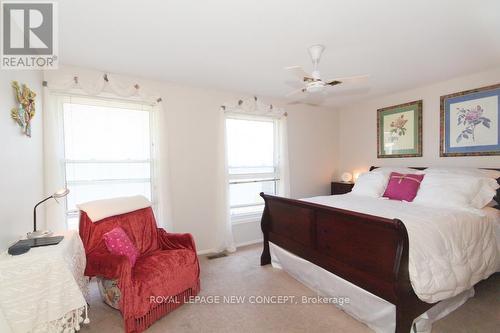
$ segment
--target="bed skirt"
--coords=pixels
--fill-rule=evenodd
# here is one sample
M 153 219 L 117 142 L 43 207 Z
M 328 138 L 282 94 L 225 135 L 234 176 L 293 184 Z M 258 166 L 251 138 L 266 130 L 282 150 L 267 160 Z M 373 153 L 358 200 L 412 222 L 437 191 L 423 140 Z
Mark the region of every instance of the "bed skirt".
M 366 325 L 378 333 L 394 333 L 396 328 L 396 307 L 391 303 L 371 293 L 308 261 L 293 254 L 270 242 L 270 250 L 273 267 L 283 269 L 293 277 L 324 297 L 341 297 L 349 299 L 349 303 L 345 302 L 339 308 Z M 470 298 L 474 296 L 474 287 L 449 299 L 443 300 L 414 320 L 414 328 L 418 333 L 431 332 L 432 323 L 442 318 L 464 304 Z

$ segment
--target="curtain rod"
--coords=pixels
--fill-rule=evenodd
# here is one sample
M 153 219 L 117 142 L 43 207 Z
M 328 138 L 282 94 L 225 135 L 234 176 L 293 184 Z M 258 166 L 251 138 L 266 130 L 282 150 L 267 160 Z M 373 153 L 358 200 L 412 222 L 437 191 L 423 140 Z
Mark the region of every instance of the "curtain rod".
M 240 107 L 246 102 L 242 99 L 239 99 L 237 103 L 237 106 Z M 274 108 L 274 107 L 271 103 L 268 108 L 267 112 L 273 112 Z M 232 112 L 227 110 L 228 108 L 228 106 L 224 105 L 221 105 L 221 109 L 225 112 L 227 112 L 225 111 Z M 262 114 L 258 114 L 254 113 L 254 115 L 270 115 L 265 113 L 267 111 L 262 111 Z M 258 101 L 258 100 L 257 96 L 253 96 L 253 99 L 256 104 Z M 289 113 L 285 112 L 284 111 L 283 116 L 287 117 Z M 276 116 L 276 114 L 271 114 L 271 115 Z M 248 114 L 253 114 L 250 112 L 248 112 Z
M 49 92 L 54 95 L 81 98 L 94 99 L 101 100 L 119 102 L 129 103 L 154 107 L 157 103 L 154 101 L 149 101 L 141 100 L 136 98 L 128 97 L 113 96 L 93 95 L 77 92 L 69 92 L 65 90 L 53 89 Z
M 285 112 L 282 114 L 273 113 L 268 111 L 268 112 L 263 111 L 265 112 L 255 113 L 250 111 L 240 112 L 228 110 L 227 109 L 225 106 L 221 106 L 221 110 L 226 113 L 235 114 L 239 114 L 251 116 L 261 116 L 280 117 L 282 116 L 286 117 L 288 116 L 288 112 Z
M 79 84 L 79 80 L 78 76 L 74 76 L 72 80 L 76 83 L 74 84 Z M 44 87 L 48 87 L 48 81 L 44 80 L 42 82 L 42 86 Z M 109 82 L 109 79 L 106 73 L 103 77 L 104 81 Z M 161 97 L 158 97 L 156 100 L 157 103 L 159 103 L 163 101 Z M 138 90 L 140 89 L 140 88 L 139 84 L 134 84 L 134 88 Z M 89 96 L 91 96 L 90 94 Z M 131 95 L 130 97 L 132 97 Z

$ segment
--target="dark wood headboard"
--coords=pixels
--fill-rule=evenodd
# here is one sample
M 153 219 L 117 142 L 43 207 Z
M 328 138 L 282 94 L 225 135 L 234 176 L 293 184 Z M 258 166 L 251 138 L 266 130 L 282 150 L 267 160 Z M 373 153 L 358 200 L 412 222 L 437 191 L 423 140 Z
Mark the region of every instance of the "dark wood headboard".
M 496 195 L 493 199 L 497 202 L 497 206 L 494 208 L 500 209 L 500 187 L 497 191 Z M 409 168 L 419 170 L 424 170 L 428 167 L 407 167 Z M 489 170 L 493 170 L 500 171 L 500 169 L 496 168 L 479 168 L 482 169 Z M 380 167 L 375 166 L 371 166 L 369 170 L 370 171 Z M 497 182 L 500 186 L 500 178 L 497 178 Z

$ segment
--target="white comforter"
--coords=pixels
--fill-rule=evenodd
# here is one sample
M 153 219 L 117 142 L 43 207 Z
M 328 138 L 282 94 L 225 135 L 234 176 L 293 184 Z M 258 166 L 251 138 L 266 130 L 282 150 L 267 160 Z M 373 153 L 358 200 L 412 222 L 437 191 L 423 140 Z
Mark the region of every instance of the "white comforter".
M 407 230 L 409 238 L 409 270 L 411 283 L 418 297 L 425 302 L 433 303 L 456 295 L 468 289 L 481 280 L 486 278 L 500 269 L 500 255 L 495 233 L 495 223 L 500 224 L 500 214 L 487 216 L 483 210 L 464 210 L 430 207 L 404 202 L 361 196 L 350 194 L 345 195 L 325 196 L 302 199 L 306 201 L 387 218 L 398 218 L 403 222 Z

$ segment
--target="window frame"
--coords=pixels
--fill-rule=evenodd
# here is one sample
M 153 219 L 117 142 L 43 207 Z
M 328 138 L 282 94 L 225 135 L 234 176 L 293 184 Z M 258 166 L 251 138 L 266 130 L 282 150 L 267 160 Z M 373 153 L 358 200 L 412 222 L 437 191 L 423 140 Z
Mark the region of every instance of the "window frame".
M 264 182 L 270 181 L 274 181 L 274 192 L 277 196 L 279 192 L 280 182 L 280 157 L 279 130 L 280 132 L 279 120 L 273 117 L 248 115 L 242 114 L 227 113 L 225 116 L 225 125 L 227 130 L 227 119 L 254 121 L 259 121 L 271 123 L 273 124 L 273 168 L 274 172 L 260 173 L 231 174 L 230 171 L 231 167 L 228 159 L 227 172 L 228 200 L 230 200 L 230 185 L 238 184 Z M 232 225 L 258 221 L 261 219 L 264 203 L 256 205 L 252 204 L 234 205 L 229 204 L 229 212 Z M 257 212 L 241 213 L 233 214 L 232 211 L 235 208 L 254 207 L 258 207 L 262 205 L 262 209 Z M 251 167 L 240 167 L 243 168 L 253 168 Z M 228 153 L 226 148 L 226 157 Z
M 140 101 L 122 99 L 104 96 L 83 96 L 76 94 L 56 94 L 62 95 L 60 119 L 62 126 L 62 152 L 63 158 L 61 162 L 62 166 L 63 178 L 65 186 L 71 185 L 79 183 L 89 185 L 101 184 L 106 183 L 110 184 L 129 183 L 143 183 L 149 181 L 150 187 L 149 191 L 153 210 L 157 212 L 157 197 L 155 192 L 154 148 L 155 144 L 154 139 L 154 120 L 153 113 L 154 105 Z M 66 138 L 65 133 L 66 129 L 64 125 L 65 116 L 64 107 L 65 104 L 71 104 L 84 105 L 96 107 L 120 108 L 142 112 L 148 112 L 149 124 L 149 159 L 113 159 L 109 160 L 91 159 L 78 160 L 66 158 L 66 146 L 65 142 Z M 113 163 L 120 164 L 149 163 L 149 178 L 101 179 L 77 181 L 68 181 L 67 176 L 67 170 L 68 164 L 78 164 L 88 163 L 97 164 L 108 164 Z M 79 218 L 79 213 L 78 209 L 68 209 L 68 197 L 64 197 L 65 207 L 65 220 L 67 229 L 69 229 L 69 220 Z

